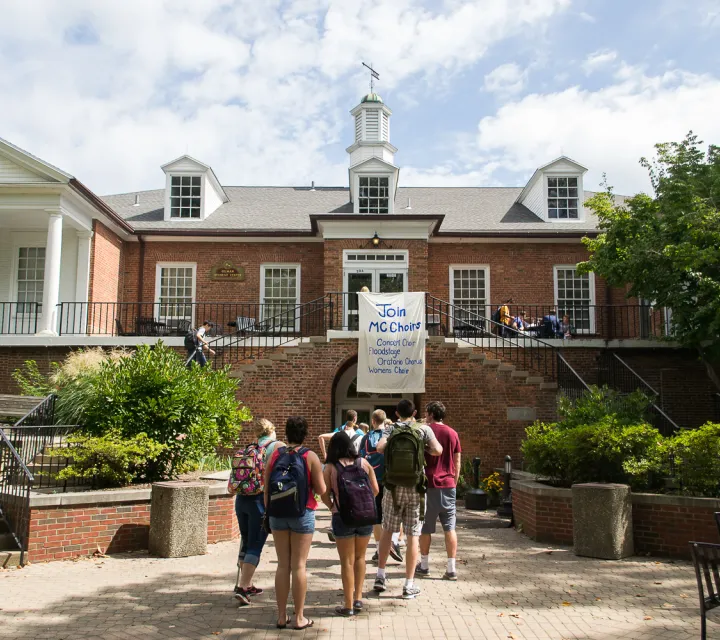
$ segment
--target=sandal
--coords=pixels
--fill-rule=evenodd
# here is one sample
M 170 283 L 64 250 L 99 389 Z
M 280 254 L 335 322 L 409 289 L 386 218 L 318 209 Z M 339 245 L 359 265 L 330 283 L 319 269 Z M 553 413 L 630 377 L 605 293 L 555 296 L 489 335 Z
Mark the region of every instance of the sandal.
M 290 623 L 291 619 L 289 615 L 287 615 L 285 624 L 282 624 L 278 622 L 276 624 L 276 628 L 281 629 L 285 629 Z
M 312 627 L 314 624 L 314 620 L 308 619 L 307 619 L 308 620 L 306 624 L 301 626 L 294 626 L 293 629 L 296 630 L 303 630 Z
M 345 608 L 341 606 L 337 606 L 334 611 L 336 615 L 347 618 L 355 616 L 356 614 L 354 609 Z
M 363 609 L 363 604 L 362 600 L 355 600 L 353 604 L 353 608 L 356 613 L 361 612 Z

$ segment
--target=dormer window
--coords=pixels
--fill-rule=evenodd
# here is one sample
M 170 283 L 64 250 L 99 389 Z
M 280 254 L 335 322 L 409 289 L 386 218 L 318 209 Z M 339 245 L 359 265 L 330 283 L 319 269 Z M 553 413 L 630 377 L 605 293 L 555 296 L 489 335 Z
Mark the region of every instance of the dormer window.
M 359 176 L 359 198 L 358 202 L 359 208 L 359 213 L 380 214 L 385 214 L 389 213 L 390 190 L 389 177 L 381 177 Z
M 202 203 L 201 190 L 202 176 L 177 176 L 171 176 L 170 213 L 170 217 L 183 219 L 190 218 L 201 219 L 201 211 Z
M 547 185 L 548 219 L 579 219 L 579 213 L 578 177 L 547 177 Z

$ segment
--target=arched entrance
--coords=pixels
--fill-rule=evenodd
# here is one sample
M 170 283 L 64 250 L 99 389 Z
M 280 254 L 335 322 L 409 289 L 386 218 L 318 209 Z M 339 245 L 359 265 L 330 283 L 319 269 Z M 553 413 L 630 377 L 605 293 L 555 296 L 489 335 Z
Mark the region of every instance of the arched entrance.
M 387 414 L 389 418 L 395 418 L 395 407 L 398 401 L 404 398 L 413 401 L 413 394 L 403 394 L 399 393 L 387 394 L 375 394 L 357 391 L 357 360 L 340 371 L 336 378 L 333 390 L 333 411 L 334 425 L 339 426 L 344 423 L 346 410 L 355 409 L 358 414 L 358 422 L 364 422 L 370 425 L 370 416 L 375 409 L 383 409 Z

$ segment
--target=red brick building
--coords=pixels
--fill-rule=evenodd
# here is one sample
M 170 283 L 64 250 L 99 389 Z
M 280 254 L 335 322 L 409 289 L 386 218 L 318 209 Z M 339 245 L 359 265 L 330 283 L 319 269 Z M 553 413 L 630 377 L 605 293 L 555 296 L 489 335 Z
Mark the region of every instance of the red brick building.
M 376 94 L 369 94 L 353 110 L 355 137 L 349 151 L 349 182 L 346 186 L 245 187 L 223 186 L 209 166 L 186 155 L 163 166 L 157 190 L 98 197 L 75 178 L 7 142 L 0 141 L 0 359 L 0 393 L 14 391 L 10 372 L 30 356 L 45 366 L 65 350 L 82 345 L 126 345 L 163 340 L 180 348 L 187 329 L 207 319 L 215 323 L 224 360 L 241 375 L 239 396 L 256 413 L 280 422 L 290 413 L 306 413 L 318 433 L 337 423 L 344 408 L 354 407 L 365 417 L 376 406 L 390 407 L 397 398 L 358 393 L 353 384 L 357 353 L 356 293 L 363 286 L 378 292 L 426 291 L 428 328 L 434 337 L 427 356 L 427 393 L 416 401 L 439 397 L 449 404 L 450 418 L 476 452 L 496 464 L 505 451 L 515 453 L 525 425 L 537 417 L 553 417 L 556 385 L 573 376 L 557 357 L 560 353 L 586 382 L 596 382 L 604 370 L 600 356 L 609 349 L 628 355 L 644 347 L 642 362 L 654 373 L 674 347 L 660 340 L 670 332 L 670 314 L 628 298 L 593 275 L 579 275 L 574 266 L 588 256 L 580 239 L 597 233 L 596 218 L 585 206 L 584 166 L 564 156 L 538 168 L 525 186 L 514 188 L 404 188 L 390 137 L 391 111 Z M 499 305 L 507 300 L 512 317 L 523 311 L 533 325 L 555 309 L 570 316 L 572 340 L 538 340 L 534 331 L 499 338 L 490 319 Z M 701 404 L 694 422 L 710 416 L 712 390 L 698 367 L 693 387 Z M 683 380 L 694 361 L 683 359 Z

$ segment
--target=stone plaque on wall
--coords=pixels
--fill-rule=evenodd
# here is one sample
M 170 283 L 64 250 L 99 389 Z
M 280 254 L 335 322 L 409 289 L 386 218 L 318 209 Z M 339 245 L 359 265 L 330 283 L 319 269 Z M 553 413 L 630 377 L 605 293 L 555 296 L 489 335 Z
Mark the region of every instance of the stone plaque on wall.
M 210 280 L 217 281 L 236 281 L 240 282 L 245 280 L 245 272 L 244 267 L 234 265 L 231 261 L 225 261 L 211 267 L 210 276 Z
M 507 407 L 507 421 L 534 421 L 536 418 L 536 410 L 532 407 Z

